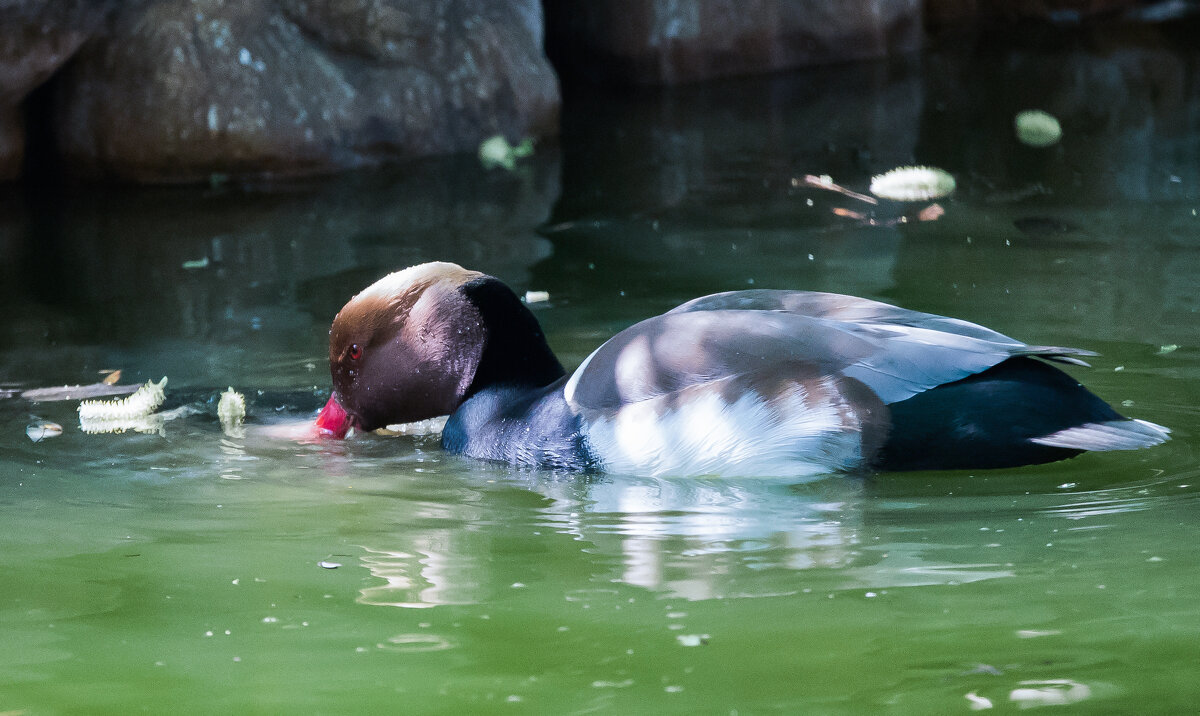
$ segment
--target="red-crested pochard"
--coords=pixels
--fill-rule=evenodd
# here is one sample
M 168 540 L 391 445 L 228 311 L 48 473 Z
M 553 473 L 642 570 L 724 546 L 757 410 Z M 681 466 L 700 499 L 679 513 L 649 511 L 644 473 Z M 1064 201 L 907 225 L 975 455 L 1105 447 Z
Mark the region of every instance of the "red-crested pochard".
M 1134 449 L 1164 443 L 1170 430 L 1146 421 L 1126 418 L 1048 361 L 1084 365 L 1085 350 L 1028 345 L 973 323 L 838 294 L 780 290 L 736 291 L 700 297 L 626 329 L 599 347 L 569 377 L 553 354 L 535 317 L 509 288 L 495 278 L 446 262 L 420 264 L 384 277 L 351 299 L 333 319 L 328 353 L 335 391 L 317 421 L 322 433 L 342 438 L 352 426 L 362 431 L 449 414 L 441 439 L 444 449 L 477 458 L 527 466 L 658 475 L 802 476 L 828 472 L 1007 467 L 1060 460 L 1086 451 Z

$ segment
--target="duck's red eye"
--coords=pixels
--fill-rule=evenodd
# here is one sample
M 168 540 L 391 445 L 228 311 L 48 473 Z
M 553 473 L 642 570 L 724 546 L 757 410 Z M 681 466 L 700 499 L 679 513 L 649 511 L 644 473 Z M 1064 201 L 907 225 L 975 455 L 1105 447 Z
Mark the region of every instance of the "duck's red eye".
M 356 344 L 352 344 L 348 353 L 349 359 L 356 361 L 360 359 L 362 355 L 362 349 L 360 345 Z

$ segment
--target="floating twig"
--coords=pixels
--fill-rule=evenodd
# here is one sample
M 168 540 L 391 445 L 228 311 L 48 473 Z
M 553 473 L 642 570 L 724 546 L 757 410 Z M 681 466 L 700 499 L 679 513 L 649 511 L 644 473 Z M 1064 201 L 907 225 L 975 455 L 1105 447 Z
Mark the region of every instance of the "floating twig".
M 873 197 L 855 192 L 839 185 L 833 182 L 829 175 L 806 175 L 803 180 L 805 184 L 813 187 L 835 192 L 876 206 L 879 202 Z M 799 186 L 799 181 L 793 178 L 792 182 L 794 186 Z

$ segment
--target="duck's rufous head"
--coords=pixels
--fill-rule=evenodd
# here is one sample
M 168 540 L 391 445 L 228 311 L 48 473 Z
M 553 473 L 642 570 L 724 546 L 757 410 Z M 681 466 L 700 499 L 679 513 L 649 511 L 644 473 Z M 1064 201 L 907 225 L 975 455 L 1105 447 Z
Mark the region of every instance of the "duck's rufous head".
M 435 262 L 418 265 L 385 276 L 353 297 L 335 317 L 330 331 L 329 360 L 334 393 L 316 421 L 322 434 L 341 438 L 352 428 L 367 430 L 449 414 L 464 400 L 484 348 L 485 336 L 480 314 L 460 291 L 461 286 L 485 276 L 450 263 Z
M 414 266 L 383 277 L 352 298 L 335 317 L 330 331 L 329 360 L 334 392 L 316 422 L 322 435 L 344 437 L 351 428 L 368 431 L 394 424 L 410 422 L 451 414 L 472 393 L 492 383 L 544 386 L 564 373 L 548 347 L 536 320 L 509 288 L 493 277 L 442 261 Z

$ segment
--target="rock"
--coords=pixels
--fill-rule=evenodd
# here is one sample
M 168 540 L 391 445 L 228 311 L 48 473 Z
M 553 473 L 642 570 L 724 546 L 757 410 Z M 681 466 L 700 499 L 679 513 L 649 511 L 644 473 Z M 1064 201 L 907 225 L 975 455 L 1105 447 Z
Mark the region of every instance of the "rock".
M 24 127 L 20 117 L 18 108 L 12 106 L 0 107 L 0 181 L 7 181 L 18 178 L 24 158 Z
M 22 105 L 30 93 L 68 60 L 101 23 L 109 3 L 92 0 L 17 0 L 0 5 L 0 181 L 15 179 L 21 171 L 26 143 Z
M 672 84 L 735 75 L 770 72 L 816 64 L 867 59 L 918 49 L 922 38 L 922 0 L 805 0 L 559 0 L 547 3 L 548 50 L 560 72 L 593 80 L 642 85 Z
M 122 5 L 110 18 L 109 32 L 86 43 L 55 89 L 56 143 L 70 172 L 88 178 L 106 177 L 141 182 L 194 182 L 217 178 L 268 178 L 315 174 L 418 156 L 474 151 L 482 139 L 499 133 L 514 139 L 555 133 L 559 98 L 556 78 L 541 51 L 541 10 L 537 0 L 498 3 L 485 0 L 447 0 L 435 3 L 406 0 L 149 0 Z
M 998 22 L 1032 21 L 1071 24 L 1090 19 L 1109 17 L 1121 12 L 1134 13 L 1139 7 L 1156 5 L 1142 0 L 925 0 L 925 14 L 928 25 L 936 31 L 952 27 L 972 26 L 977 27 L 994 26 Z M 1158 12 L 1164 19 L 1173 12 L 1162 7 Z M 1158 3 L 1158 5 L 1171 5 L 1171 3 Z

